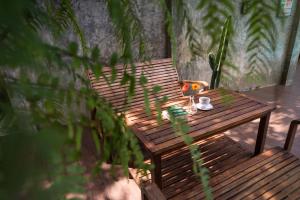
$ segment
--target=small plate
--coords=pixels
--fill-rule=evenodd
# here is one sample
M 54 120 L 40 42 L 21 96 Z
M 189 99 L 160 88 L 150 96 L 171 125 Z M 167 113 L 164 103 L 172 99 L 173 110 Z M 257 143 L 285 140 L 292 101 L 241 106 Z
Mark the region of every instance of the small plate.
M 197 105 L 196 103 L 196 105 L 199 110 L 205 110 L 205 111 L 213 109 L 213 105 L 212 104 L 208 104 L 206 105 L 198 103 Z

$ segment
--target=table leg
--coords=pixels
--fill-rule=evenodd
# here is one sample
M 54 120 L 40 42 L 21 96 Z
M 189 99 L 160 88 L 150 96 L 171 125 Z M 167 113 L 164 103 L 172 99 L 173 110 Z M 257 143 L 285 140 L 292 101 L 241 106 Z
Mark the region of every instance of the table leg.
M 269 122 L 270 117 L 271 113 L 271 112 L 260 118 L 260 121 L 258 131 L 256 142 L 255 150 L 254 155 L 257 155 L 263 152 L 266 138 Z
M 161 155 L 157 155 L 152 157 L 152 164 L 154 164 L 154 168 L 151 173 L 152 178 L 153 182 L 155 182 L 160 189 L 162 188 L 162 183 L 161 178 L 162 180 L 161 169 Z

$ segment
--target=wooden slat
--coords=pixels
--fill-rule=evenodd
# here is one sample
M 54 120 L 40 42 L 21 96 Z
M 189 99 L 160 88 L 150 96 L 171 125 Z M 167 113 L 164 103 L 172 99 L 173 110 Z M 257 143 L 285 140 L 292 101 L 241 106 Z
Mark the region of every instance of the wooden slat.
M 235 104 L 232 103 L 225 107 L 224 104 L 222 97 L 217 97 L 219 98 L 214 98 L 212 101 L 213 106 L 214 104 L 214 108 L 211 112 L 203 111 L 197 111 L 197 114 L 195 114 L 187 119 L 191 120 L 189 121 L 198 119 L 216 113 L 238 106 L 240 106 L 242 103 L 249 102 L 249 100 L 244 98 L 237 97 L 233 100 Z M 137 128 L 143 127 L 140 125 L 149 124 L 149 122 L 153 122 L 154 116 L 158 113 L 154 110 L 153 113 L 150 117 L 146 114 L 138 114 L 136 113 L 134 117 L 134 118 L 130 120 L 135 123 L 132 124 Z M 158 131 L 162 130 L 164 127 L 163 125 L 166 125 L 165 127 L 168 128 L 170 127 L 166 124 L 170 124 L 169 120 L 165 120 L 163 124 L 159 124 L 159 126 L 152 127 L 148 128 L 146 126 L 147 133 L 144 133 L 148 135 L 149 135 L 157 130 Z M 187 102 L 183 100 L 183 102 L 175 104 L 180 106 L 185 107 Z M 163 109 L 166 109 L 164 105 Z M 144 123 L 139 123 L 142 122 Z
M 254 191 L 249 191 L 247 190 L 240 194 L 236 197 L 234 198 L 242 197 L 246 200 L 259 199 L 266 199 L 271 197 L 279 193 L 283 188 L 287 188 L 292 182 L 292 184 L 296 181 L 300 179 L 300 168 L 298 164 L 297 167 L 296 167 L 289 171 L 272 181 L 267 183 L 263 186 L 261 186 L 257 189 Z
M 289 169 L 297 165 L 295 162 L 298 158 L 291 156 L 286 156 L 286 158 L 282 163 L 282 159 L 280 163 L 271 163 L 271 164 L 259 170 L 257 170 L 252 174 L 256 174 L 257 175 L 250 178 L 247 177 L 247 180 L 244 176 L 240 181 L 235 181 L 236 184 L 234 188 L 233 186 L 235 185 L 231 184 L 230 183 L 230 187 L 226 187 L 226 190 L 225 188 L 216 195 L 214 194 L 215 199 L 229 199 L 236 195 L 243 190 L 245 190 L 249 188 L 254 184 L 260 183 L 258 182 L 264 179 L 263 178 L 269 175 L 273 176 L 276 172 L 277 171 L 283 168 L 289 170 Z M 265 168 L 265 171 L 261 171 Z M 266 167 L 270 166 L 270 168 Z M 293 166 L 292 167 L 288 167 L 291 166 Z
M 152 184 L 146 184 L 144 188 L 143 186 L 143 193 L 146 197 L 147 199 L 156 200 L 164 200 L 166 199 L 159 189 L 156 184 L 150 183 Z
M 216 175 L 211 175 L 210 186 L 211 184 L 214 199 L 227 200 L 243 199 L 278 200 L 288 199 L 293 200 L 300 199 L 300 160 L 293 155 L 280 148 L 274 148 L 252 158 L 243 158 L 247 160 L 239 160 L 235 165 L 231 166 L 220 174 Z M 175 170 L 179 168 L 182 169 L 179 165 L 172 167 L 173 163 L 172 159 L 178 159 L 178 155 L 173 153 L 171 157 L 168 157 L 168 161 L 171 166 L 166 165 L 167 169 L 165 172 L 174 173 L 172 179 L 162 180 L 165 181 L 176 181 L 169 184 L 164 183 L 163 192 L 165 198 L 175 200 L 188 199 L 205 199 L 204 193 L 202 191 L 201 182 L 192 174 L 187 174 L 185 170 Z M 211 145 L 219 145 L 227 139 L 222 136 L 205 144 L 207 149 L 211 150 L 212 153 L 220 151 Z M 240 149 L 233 150 L 235 147 L 229 148 L 237 153 Z M 235 146 L 235 142 L 229 142 L 233 144 L 228 146 Z M 185 167 L 185 162 L 181 164 Z M 211 154 L 208 151 L 206 155 Z M 205 153 L 203 158 L 205 161 Z M 226 151 L 227 147 L 223 150 Z M 180 178 L 176 180 L 178 176 Z
M 247 160 L 245 159 L 250 159 L 251 154 L 240 147 L 240 145 L 229 138 L 223 134 L 219 134 L 209 138 L 205 140 L 202 140 L 194 144 L 200 145 L 198 146 L 202 154 L 202 158 L 204 161 L 204 165 L 210 169 L 212 169 L 210 172 L 210 176 L 213 177 L 227 169 L 237 165 L 241 162 Z M 183 147 L 182 149 L 178 149 L 163 155 L 162 156 L 162 174 L 163 178 L 162 180 L 163 190 L 166 197 L 170 197 L 184 191 L 194 185 L 199 183 L 199 179 L 193 174 L 192 167 L 192 161 L 190 157 L 190 153 L 187 147 Z M 149 177 L 139 175 L 139 178 L 144 180 L 142 182 L 149 181 Z M 189 179 L 181 179 L 185 176 L 191 177 Z M 139 183 L 141 181 L 135 180 Z M 136 175 L 133 176 L 137 179 Z
M 189 129 L 190 132 L 196 131 L 210 126 L 216 123 L 221 122 L 225 120 L 231 119 L 237 115 L 241 115 L 248 112 L 253 110 L 254 109 L 262 107 L 254 102 L 246 102 L 246 103 L 238 107 L 232 107 L 232 109 L 230 109 L 220 112 L 216 113 L 212 113 L 211 115 L 203 117 L 200 116 L 199 118 L 193 117 L 191 121 L 190 120 L 188 124 L 190 128 Z M 167 129 L 161 130 L 157 130 L 161 132 L 160 133 L 159 136 L 154 136 L 152 135 L 148 137 L 156 144 L 159 144 L 167 141 L 177 137 L 179 137 L 172 133 L 174 133 L 173 127 L 169 126 L 168 125 Z
M 183 95 L 182 94 L 179 88 L 178 79 L 178 75 L 175 68 L 173 67 L 170 59 L 164 59 L 162 60 L 154 61 L 149 64 L 143 64 L 141 63 L 136 65 L 136 70 L 135 74 L 137 81 L 142 74 L 142 71 L 148 79 L 148 83 L 146 84 L 146 88 L 150 89 L 156 85 L 160 85 L 162 88 L 158 95 L 162 96 L 166 95 L 172 98 L 177 98 Z M 112 103 L 113 107 L 119 110 L 124 110 L 127 105 L 124 105 L 127 96 L 126 94 L 127 86 L 121 85 L 121 79 L 123 76 L 124 67 L 120 65 L 121 66 L 116 66 L 117 71 L 116 78 L 115 82 L 108 85 L 103 77 L 96 78 L 91 71 L 88 74 L 89 78 L 91 82 L 91 87 L 94 89 L 102 96 Z M 143 89 L 138 83 L 136 86 L 136 94 L 129 106 L 143 106 L 144 102 Z M 108 67 L 103 67 L 103 73 L 108 75 L 111 73 L 111 69 Z M 154 101 L 155 97 L 150 95 L 150 102 Z M 128 67 L 128 74 L 132 70 Z
M 210 184 L 214 192 L 214 190 L 218 190 L 231 183 L 235 180 L 238 180 L 242 178 L 244 174 L 250 173 L 251 172 L 257 169 L 262 166 L 263 166 L 277 158 L 283 155 L 283 152 L 278 149 L 273 149 L 266 152 L 260 156 L 255 157 L 250 160 L 246 162 L 241 163 L 234 168 L 226 171 L 221 174 L 216 176 L 210 180 Z M 204 195 L 201 191 L 201 187 L 200 185 L 196 185 L 193 189 L 191 186 L 190 190 L 189 190 L 184 193 L 183 193 L 175 198 L 174 199 L 178 199 L 185 197 L 192 197 L 196 195 L 198 195 L 199 200 L 200 199 L 204 199 Z
M 137 119 L 139 123 L 141 121 L 146 121 L 157 118 L 156 117 L 157 111 L 156 111 L 154 106 L 152 104 L 151 116 L 148 116 L 145 112 L 145 111 L 142 107 L 134 108 L 133 108 L 128 111 L 127 110 L 126 117 L 129 119 L 133 122 L 135 122 Z M 186 106 L 186 105 L 188 101 L 189 97 L 183 97 L 176 99 L 172 99 L 170 100 L 166 103 L 161 106 L 162 109 L 168 109 L 166 108 L 172 105 L 177 105 Z M 215 105 L 216 103 L 216 108 L 218 108 L 218 106 L 221 100 L 223 103 L 223 99 L 227 97 L 226 96 L 222 97 L 216 92 L 218 91 L 213 91 L 215 92 L 210 95 L 204 95 L 211 97 L 214 104 Z M 206 113 L 206 111 L 197 111 L 200 113 Z M 238 95 L 234 100 L 239 99 Z M 131 123 L 132 126 L 135 123 Z M 198 101 L 199 100 L 196 100 L 196 104 Z
M 230 119 L 223 121 L 222 121 L 218 119 L 216 123 L 215 124 L 200 130 L 196 130 L 188 133 L 190 136 L 196 140 L 200 140 L 201 138 L 205 138 L 216 133 L 225 131 L 236 126 L 246 123 L 258 118 L 262 115 L 269 112 L 275 108 L 272 106 L 263 106 L 259 108 L 253 106 L 253 110 Z M 157 154 L 168 151 L 171 149 L 179 148 L 178 147 L 183 145 L 183 140 L 179 137 L 177 137 L 173 139 L 163 143 L 156 145 L 152 145 L 155 143 L 148 142 L 149 144 L 148 148 L 153 152 Z M 136 135 L 142 134 L 138 131 Z
M 205 92 L 200 96 L 207 96 L 211 97 L 212 102 L 215 107 L 213 110 L 207 111 L 199 111 L 192 116 L 187 117 L 190 128 L 188 134 L 196 140 L 201 140 L 201 139 L 219 132 L 225 131 L 231 128 L 258 118 L 273 110 L 274 106 L 269 106 L 261 102 L 252 99 L 238 93 L 228 91 L 221 89 L 223 90 L 216 90 Z M 181 138 L 175 134 L 168 120 L 163 121 L 163 123 L 157 123 L 156 118 L 157 113 L 152 106 L 152 113 L 149 117 L 142 108 L 134 108 L 128 112 L 126 114 L 128 124 L 139 138 L 143 138 L 142 141 L 145 144 L 149 151 L 155 154 L 160 154 L 171 150 L 172 149 L 181 148 L 184 144 Z M 187 106 L 188 98 L 184 97 L 182 98 L 175 98 L 166 104 L 162 106 L 162 109 L 166 109 L 169 105 L 175 104 L 183 106 Z M 228 103 L 222 102 L 222 95 L 233 100 Z

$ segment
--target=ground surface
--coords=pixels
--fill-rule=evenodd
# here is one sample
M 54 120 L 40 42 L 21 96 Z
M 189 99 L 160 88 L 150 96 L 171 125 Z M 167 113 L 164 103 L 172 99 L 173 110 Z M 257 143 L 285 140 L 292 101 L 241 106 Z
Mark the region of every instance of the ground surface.
M 265 148 L 269 148 L 273 146 L 279 146 L 283 147 L 284 142 L 287 134 L 290 123 L 293 119 L 300 119 L 300 69 L 298 66 L 298 70 L 295 74 L 294 83 L 290 86 L 278 86 L 262 88 L 251 92 L 247 92 L 245 93 L 256 98 L 272 104 L 276 105 L 277 109 L 271 114 L 270 122 L 266 144 Z M 239 127 L 233 130 L 226 132 L 229 136 L 235 140 L 240 142 L 243 146 L 253 151 L 256 138 L 256 134 L 258 126 L 259 120 L 257 120 Z M 292 151 L 293 154 L 300 158 L 300 127 L 297 132 Z
M 265 148 L 269 148 L 275 146 L 283 146 L 291 119 L 292 120 L 300 117 L 300 70 L 299 68 L 295 75 L 295 80 L 292 86 L 285 87 L 281 86 L 268 87 L 249 92 L 246 92 L 246 94 L 276 105 L 277 109 L 273 112 L 271 116 L 267 140 Z M 140 190 L 134 182 L 133 180 L 129 180 L 121 175 L 121 172 L 118 173 L 117 178 L 113 179 L 110 174 L 109 170 L 110 166 L 108 165 L 103 165 L 103 172 L 90 181 L 87 187 L 88 192 L 84 197 L 84 199 L 99 200 L 140 200 Z M 241 143 L 243 147 L 253 151 L 256 139 L 256 134 L 258 127 L 259 120 L 257 120 L 226 132 L 232 139 Z M 85 144 L 83 160 L 84 165 L 88 167 L 88 171 L 92 168 L 97 158 L 91 144 L 91 139 L 87 136 L 84 143 Z M 300 158 L 300 129 L 299 127 L 292 150 L 293 154 Z

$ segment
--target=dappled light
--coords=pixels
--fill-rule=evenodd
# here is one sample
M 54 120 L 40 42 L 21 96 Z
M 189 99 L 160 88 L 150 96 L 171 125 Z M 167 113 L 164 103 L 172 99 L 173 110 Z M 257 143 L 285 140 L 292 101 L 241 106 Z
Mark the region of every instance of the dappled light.
M 279 200 L 300 200 L 300 126 L 300 36 L 300 0 L 237 0 L 85 0 L 14 0 L 0 2 L 0 200 L 54 200 L 59 199 L 74 200 L 238 200 L 242 199 Z
M 295 78 L 292 86 L 285 87 L 279 86 L 275 86 L 263 88 L 248 92 L 246 94 L 268 102 L 272 104 L 276 105 L 276 109 L 271 116 L 268 134 L 266 142 L 266 147 L 268 148 L 276 146 L 281 146 L 282 148 L 285 141 L 290 123 L 294 119 L 300 118 L 300 78 L 300 69 L 298 69 L 294 76 Z M 226 133 L 235 140 L 243 144 L 247 149 L 252 150 L 254 146 L 256 139 L 256 131 L 258 126 L 259 120 L 256 120 L 248 124 L 228 131 Z M 293 147 L 291 152 L 300 158 L 300 128 L 297 132 Z

